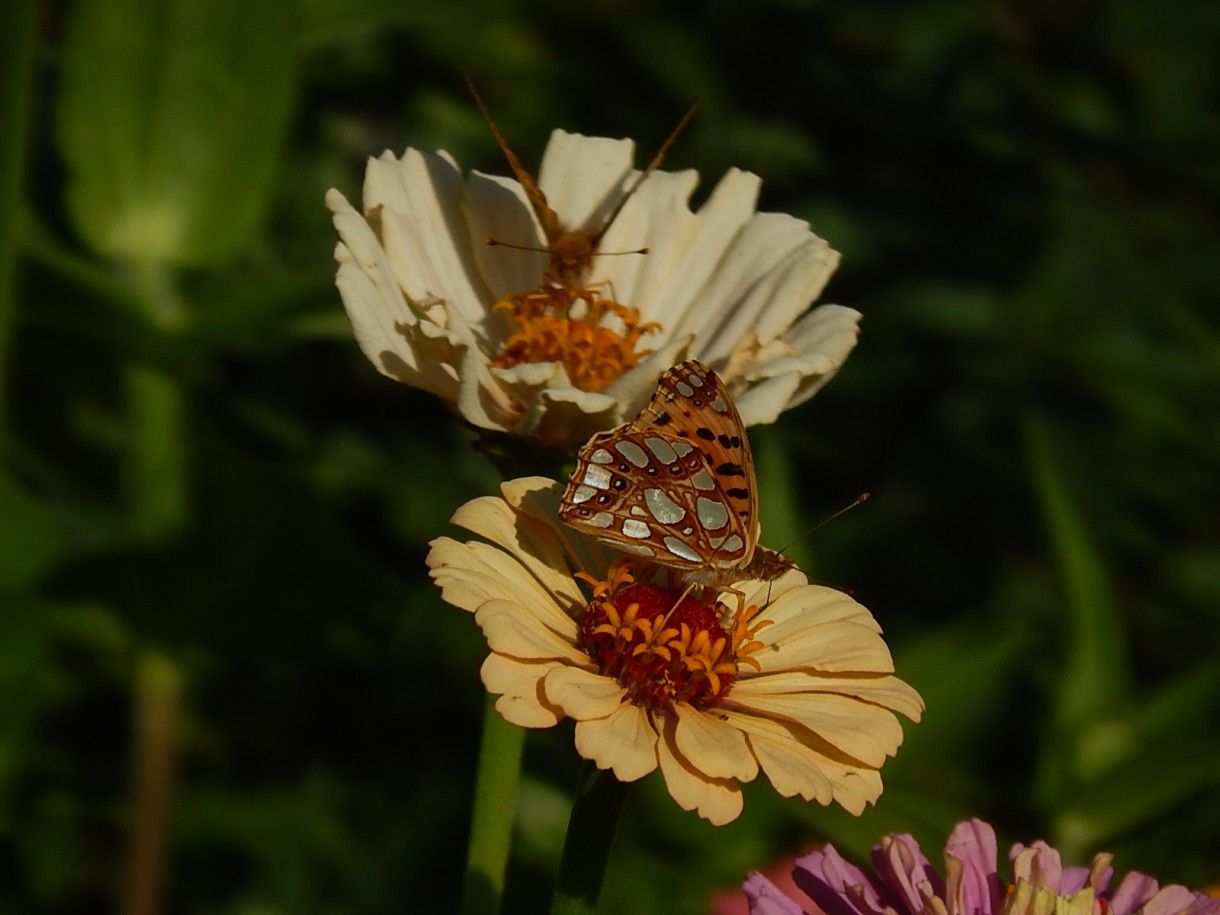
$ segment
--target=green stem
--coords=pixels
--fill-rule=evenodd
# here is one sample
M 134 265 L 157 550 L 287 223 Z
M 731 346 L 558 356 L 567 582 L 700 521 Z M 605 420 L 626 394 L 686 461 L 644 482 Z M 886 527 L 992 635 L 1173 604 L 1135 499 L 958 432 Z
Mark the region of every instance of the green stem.
M 591 915 L 595 913 L 621 813 L 631 784 L 622 782 L 610 773 L 598 770 L 592 763 L 585 762 L 570 817 L 556 887 L 551 906 L 551 915 Z
M 141 542 L 158 542 L 182 528 L 186 518 L 187 506 L 186 454 L 183 440 L 185 433 L 185 404 L 177 382 L 144 365 L 130 365 L 125 372 L 130 437 L 126 471 L 126 484 L 129 500 L 129 521 L 131 533 Z
M 516 802 L 525 730 L 505 721 L 495 709 L 495 696 L 487 695 L 486 700 L 471 826 L 471 833 L 462 896 L 461 915 L 488 915 L 499 911 L 502 903 Z
M 187 520 L 188 508 L 187 452 L 185 442 L 187 431 L 185 397 L 177 381 L 158 370 L 143 364 L 132 364 L 125 371 L 129 432 L 126 484 L 130 501 L 131 532 L 139 541 L 156 542 L 180 530 Z M 170 333 L 182 326 L 185 309 L 173 286 L 173 276 L 169 269 L 159 265 L 141 265 L 131 272 L 130 279 L 148 316 L 159 329 Z
M 6 0 L 0 7 L 0 439 L 6 431 L 8 356 L 15 312 L 15 271 L 18 222 L 22 199 L 21 187 L 24 172 L 29 120 L 31 78 L 37 41 L 36 22 L 36 0 Z

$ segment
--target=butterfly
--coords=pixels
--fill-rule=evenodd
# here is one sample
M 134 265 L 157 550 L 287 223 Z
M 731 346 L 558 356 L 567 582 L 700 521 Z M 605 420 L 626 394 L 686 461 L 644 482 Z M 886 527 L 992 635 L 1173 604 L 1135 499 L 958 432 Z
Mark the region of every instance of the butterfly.
M 544 278 L 545 284 L 578 293 L 586 293 L 585 283 L 603 237 L 637 189 L 661 164 L 670 147 L 693 114 L 695 106 L 691 105 L 648 166 L 637 175 L 599 227 L 591 230 L 570 228 L 563 223 L 548 202 L 545 194 L 514 152 L 497 126 L 470 78 L 466 76 L 467 87 L 497 140 L 526 196 L 543 231 L 549 262 Z M 489 239 L 489 244 L 519 247 L 499 240 Z M 627 253 L 645 253 L 641 251 Z
M 758 494 L 753 458 L 740 416 L 720 377 L 703 363 L 691 359 L 668 370 L 660 379 L 657 393 L 633 421 L 593 436 L 578 453 L 577 465 L 563 493 L 559 514 L 563 521 L 613 547 L 677 571 L 688 585 L 719 586 L 740 578 L 774 579 L 794 565 L 780 554 L 759 545 Z

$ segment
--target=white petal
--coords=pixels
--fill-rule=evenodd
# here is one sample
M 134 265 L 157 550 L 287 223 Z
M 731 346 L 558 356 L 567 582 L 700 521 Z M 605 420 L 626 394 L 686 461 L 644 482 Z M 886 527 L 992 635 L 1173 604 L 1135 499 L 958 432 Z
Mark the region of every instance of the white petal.
M 562 709 L 566 715 L 580 721 L 605 718 L 614 713 L 623 702 L 627 690 L 614 680 L 591 670 L 567 667 L 554 670 L 548 676 L 543 685 L 544 692 L 549 702 Z
M 532 437 L 544 444 L 584 441 L 593 434 L 618 423 L 619 405 L 615 399 L 603 393 L 587 392 L 568 386 L 551 388 L 537 388 L 527 402 L 531 404 L 517 426 L 518 433 Z
M 860 314 L 856 310 L 837 305 L 823 305 L 801 319 L 782 339 L 763 348 L 756 356 L 756 366 L 746 373 L 751 386 L 735 400 L 744 422 L 749 425 L 774 421 L 779 412 L 808 400 L 834 376 L 854 347 L 858 338 Z
M 403 329 L 416 327 L 421 319 L 406 301 L 377 239 L 365 221 L 338 191 L 332 189 L 326 196 L 327 206 L 334 212 L 333 222 L 342 240 L 334 249 L 338 267 L 336 282 L 356 338 L 363 352 L 380 372 L 405 383 L 430 391 L 452 402 L 457 392 L 456 365 L 425 362 L 419 358 Z M 439 333 L 446 334 L 449 348 L 460 348 L 459 337 L 438 328 Z
M 649 305 L 650 314 L 642 314 L 643 320 L 658 320 L 667 328 L 680 316 L 683 301 L 692 299 L 697 289 L 684 274 L 685 262 L 695 256 L 706 258 L 706 254 L 692 249 L 692 243 L 699 233 L 700 219 L 690 210 L 688 201 L 698 181 L 698 173 L 690 170 L 681 172 L 653 172 L 639 187 L 620 213 L 603 238 L 600 250 L 609 254 L 595 259 L 592 275 L 597 281 L 605 281 L 612 299 L 633 306 Z M 648 247 L 644 254 L 625 254 L 642 248 Z M 632 181 L 640 173 L 632 172 Z M 663 305 L 663 314 L 655 313 Z
M 709 283 L 730 251 L 737 236 L 752 218 L 761 182 L 757 175 L 731 168 L 718 184 L 692 221 L 686 215 L 678 216 L 676 202 L 671 198 L 685 188 L 682 181 L 674 178 L 657 184 L 656 205 L 662 217 L 669 210 L 677 224 L 676 234 L 671 240 L 666 229 L 651 245 L 645 272 L 639 277 L 635 298 L 626 301 L 640 308 L 644 320 L 661 322 L 668 338 L 702 334 L 708 322 L 717 320 L 710 312 L 714 309 L 728 307 L 721 296 L 708 297 Z M 639 190 L 642 195 L 654 179 L 654 174 Z M 626 209 L 619 219 L 628 215 Z
M 786 214 L 758 213 L 743 230 L 701 293 L 706 309 L 703 313 L 703 320 L 695 330 L 699 334 L 702 358 L 714 362 L 727 358 L 737 341 L 747 332 L 754 332 L 764 344 L 782 334 L 801 312 L 807 309 L 822 290 L 838 262 L 838 254 L 809 230 L 808 224 Z
M 520 184 L 508 178 L 472 172 L 466 186 L 462 205 L 471 232 L 469 241 L 484 282 L 490 293 L 490 304 L 511 294 L 535 289 L 540 286 L 548 262 L 545 239 Z M 490 239 L 502 244 L 492 246 L 486 243 Z M 520 248 L 536 248 L 541 250 L 529 251 Z
M 369 162 L 364 183 L 364 212 L 373 214 L 380 206 L 381 238 L 391 265 L 406 295 L 416 302 L 430 298 L 441 298 L 450 304 L 450 313 L 472 327 L 481 327 L 487 319 L 487 290 L 480 285 L 461 206 L 464 182 L 460 170 L 447 154 L 431 154 L 408 148 L 400 160 L 387 153 Z
M 697 711 L 688 704 L 679 702 L 674 705 L 677 716 L 675 743 L 688 762 L 700 771 L 713 778 L 733 778 L 743 781 L 750 781 L 757 775 L 758 766 L 741 731 L 725 723 L 714 715 Z
M 662 374 L 671 367 L 689 358 L 692 340 L 688 335 L 657 344 L 657 349 L 642 359 L 639 364 L 622 375 L 607 387 L 604 393 L 614 398 L 619 403 L 618 421 L 622 422 L 635 417 L 649 401 L 657 389 L 658 382 Z
M 620 781 L 629 782 L 639 779 L 657 767 L 657 751 L 658 735 L 642 709 L 630 703 L 622 703 L 616 711 L 606 718 L 579 722 L 575 725 L 575 745 L 579 754 L 604 770 L 610 769 Z
M 563 225 L 570 229 L 597 229 L 617 202 L 631 173 L 634 154 L 634 142 L 628 139 L 615 140 L 609 138 L 591 137 L 555 130 L 546 148 L 538 175 L 538 184 Z

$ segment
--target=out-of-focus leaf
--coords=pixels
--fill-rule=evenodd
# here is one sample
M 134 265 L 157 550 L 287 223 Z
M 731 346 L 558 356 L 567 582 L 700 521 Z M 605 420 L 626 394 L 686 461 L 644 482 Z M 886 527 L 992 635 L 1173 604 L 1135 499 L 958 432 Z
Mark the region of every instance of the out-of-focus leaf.
M 51 520 L 41 506 L 27 494 L 21 491 L 7 475 L 0 471 L 0 580 L 0 589 L 20 589 L 34 582 L 56 562 L 63 552 L 63 545 Z
M 1220 741 L 1208 736 L 1159 745 L 1124 764 L 1101 778 L 1075 791 L 1069 805 L 1065 804 L 1055 816 L 1055 844 L 1068 858 L 1079 857 L 1085 850 L 1106 844 L 1122 833 L 1137 829 L 1144 823 L 1173 809 L 1202 788 L 1220 783 L 1220 770 L 1215 763 L 1220 756 Z
M 292 103 L 297 36 L 294 4 L 264 0 L 86 0 L 72 6 L 59 114 L 59 143 L 69 170 L 68 204 L 78 231 L 99 253 L 122 260 L 183 265 L 215 264 L 231 258 L 249 238 L 264 210 Z
M 24 175 L 29 118 L 31 77 L 33 69 L 38 4 L 32 0 L 13 0 L 0 7 L 0 435 L 5 427 L 8 354 L 14 307 L 13 286 L 18 216 L 23 200 L 21 189 Z
M 1065 593 L 1066 614 L 1061 642 L 1064 655 L 1059 663 L 1062 673 L 1046 738 L 1042 787 L 1046 801 L 1054 803 L 1069 784 L 1105 771 L 1127 752 L 1129 736 L 1121 718 L 1129 710 L 1130 688 L 1123 623 L 1114 600 L 1107 572 L 1071 494 L 1062 467 L 1057 461 L 1046 426 L 1032 417 L 1026 425 L 1026 442 L 1031 479 L 1044 514 L 1048 543 L 1059 569 Z
M 20 739 L 30 715 L 40 696 L 46 662 L 47 630 L 45 608 L 41 602 L 33 598 L 0 592 L 0 789 L 4 788 L 15 757 L 20 752 Z

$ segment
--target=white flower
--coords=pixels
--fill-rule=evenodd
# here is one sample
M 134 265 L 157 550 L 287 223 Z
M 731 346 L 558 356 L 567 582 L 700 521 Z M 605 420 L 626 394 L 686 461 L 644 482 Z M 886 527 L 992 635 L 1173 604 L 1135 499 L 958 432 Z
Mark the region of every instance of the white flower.
M 659 768 L 676 803 L 719 825 L 735 819 L 742 809 L 741 785 L 764 773 L 778 792 L 862 812 L 883 790 L 879 769 L 903 741 L 896 712 L 918 721 L 924 705 L 916 692 L 897 677 L 877 623 L 865 608 L 838 590 L 809 584 L 795 568 L 774 582 L 738 581 L 728 594 L 738 609 L 727 612 L 702 592 L 676 592 L 656 583 L 643 559 L 611 564 L 609 552 L 594 540 L 560 524 L 555 516 L 562 487 L 542 477 L 505 482 L 501 497 L 477 498 L 459 509 L 452 521 L 490 542 L 461 542 L 444 536 L 433 541 L 427 564 L 446 601 L 473 613 L 491 649 L 481 673 L 502 717 L 523 727 L 551 727 L 566 717 L 574 718 L 576 751 L 623 781 L 633 781 Z M 585 596 L 580 581 L 593 585 L 593 599 Z
M 755 212 L 760 178 L 731 169 L 696 213 L 688 205 L 699 176 L 693 171 L 652 171 L 615 216 L 615 209 L 641 173 L 633 168 L 634 142 L 556 132 L 545 151 L 536 192 L 530 195 L 518 180 L 461 171 L 451 155 L 408 149 L 400 159 L 387 152 L 367 165 L 362 214 L 333 188 L 325 197 L 341 239 L 336 248 L 337 283 L 360 347 L 381 373 L 438 395 L 477 428 L 529 438 L 541 447 L 569 452 L 594 433 L 636 415 L 665 369 L 686 358 L 698 358 L 716 369 L 731 389 L 746 425 L 773 421 L 782 411 L 809 398 L 836 372 L 856 342 L 859 312 L 833 304 L 807 311 L 836 267 L 839 256 L 802 221 L 785 214 Z M 595 243 L 575 270 L 557 271 L 556 223 Z

